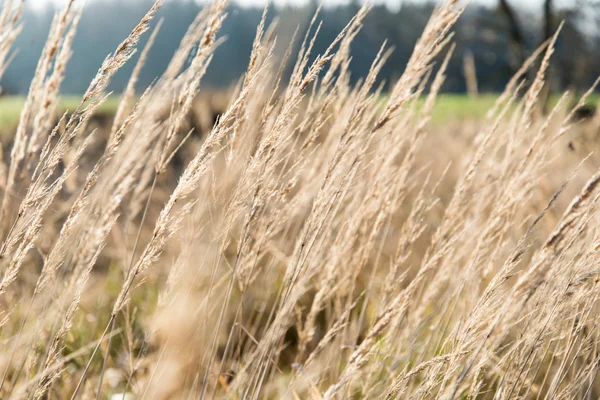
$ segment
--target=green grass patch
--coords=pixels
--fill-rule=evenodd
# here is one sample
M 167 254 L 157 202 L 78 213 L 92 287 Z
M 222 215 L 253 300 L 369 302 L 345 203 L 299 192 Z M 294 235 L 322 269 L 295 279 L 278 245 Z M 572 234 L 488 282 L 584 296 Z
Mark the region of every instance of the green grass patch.
M 488 110 L 492 108 L 499 94 L 483 94 L 475 99 L 463 94 L 439 94 L 433 113 L 432 118 L 433 124 L 440 124 L 453 121 L 470 120 L 476 120 L 484 118 Z M 14 129 L 18 123 L 20 114 L 25 100 L 25 96 L 5 96 L 0 98 L 0 131 L 5 131 Z M 61 100 L 60 112 L 67 110 L 72 111 L 77 107 L 81 99 L 80 95 L 64 96 Z M 119 103 L 120 97 L 116 95 L 108 98 L 99 108 L 99 112 L 115 112 Z M 600 98 L 600 94 L 593 94 L 587 103 L 598 104 Z M 551 106 L 558 101 L 559 95 L 554 95 L 550 102 Z M 424 98 L 418 101 L 423 104 Z
M 439 124 L 453 121 L 472 120 L 477 120 L 485 118 L 486 114 L 493 106 L 499 95 L 497 94 L 483 94 L 476 98 L 472 98 L 464 94 L 442 94 L 438 96 L 432 117 L 432 123 Z M 592 94 L 586 103 L 598 105 L 600 98 L 600 94 Z M 558 102 L 560 95 L 553 95 L 548 103 L 551 108 Z M 568 106 L 573 106 L 576 100 L 572 99 L 564 103 Z M 425 99 L 421 99 L 420 102 L 424 103 Z
M 20 116 L 25 100 L 25 96 L 2 96 L 0 99 L 0 130 L 7 130 L 14 129 L 18 124 Z M 81 96 L 66 96 L 61 98 L 60 109 L 61 113 L 65 111 L 72 111 L 76 109 L 81 100 Z M 120 98 L 119 96 L 110 96 L 99 108 L 99 112 L 116 112 Z
M 463 94 L 443 94 L 438 96 L 432 117 L 433 123 L 442 123 L 453 120 L 458 120 L 479 119 L 484 118 L 486 114 L 493 106 L 498 97 L 496 94 L 484 94 L 475 99 Z

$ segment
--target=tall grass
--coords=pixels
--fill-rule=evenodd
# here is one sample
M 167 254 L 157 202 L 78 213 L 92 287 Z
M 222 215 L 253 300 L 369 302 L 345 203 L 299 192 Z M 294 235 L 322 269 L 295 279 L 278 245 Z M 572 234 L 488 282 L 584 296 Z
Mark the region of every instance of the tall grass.
M 247 70 L 217 121 L 205 129 L 191 130 L 186 120 L 202 91 L 202 79 L 222 38 L 218 34 L 226 14 L 226 2 L 219 0 L 207 6 L 192 23 L 163 76 L 139 94 L 134 85 L 160 27 L 157 23 L 110 124 L 93 124 L 94 116 L 108 98 L 107 88 L 112 76 L 135 56 L 140 38 L 151 29 L 160 0 L 105 61 L 74 111 L 53 122 L 60 103 L 60 89 L 82 8 L 71 0 L 55 18 L 21 114 L 10 154 L 2 165 L 0 304 L 1 308 L 0 397 L 5 398 L 446 398 L 583 398 L 598 398 L 600 258 L 599 206 L 600 176 L 594 156 L 570 136 L 579 131 L 565 93 L 546 117 L 537 105 L 557 35 L 533 54 L 478 124 L 434 129 L 430 123 L 452 49 L 451 30 L 464 8 L 453 0 L 436 7 L 402 75 L 385 96 L 376 79 L 390 52 L 384 43 L 367 74 L 356 86 L 350 83 L 351 46 L 370 7 L 366 3 L 322 55 L 312 54 L 320 26 L 317 11 L 306 36 L 293 41 L 281 58 L 275 50 L 276 26 L 266 26 L 267 9 L 257 30 Z M 0 16 L 0 36 L 11 39 L 18 33 L 21 4 L 5 1 Z M 0 73 L 9 62 L 8 39 L 0 47 Z M 597 129 L 597 120 L 584 129 Z

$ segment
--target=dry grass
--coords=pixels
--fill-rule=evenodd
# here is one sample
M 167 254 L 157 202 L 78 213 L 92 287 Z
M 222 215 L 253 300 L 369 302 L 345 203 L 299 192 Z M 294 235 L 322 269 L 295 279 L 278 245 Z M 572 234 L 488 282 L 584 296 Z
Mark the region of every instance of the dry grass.
M 433 127 L 430 122 L 452 48 L 450 31 L 463 9 L 453 0 L 437 8 L 418 43 L 404 73 L 385 97 L 376 85 L 377 76 L 389 53 L 385 43 L 360 85 L 349 85 L 350 47 L 370 6 L 364 6 L 322 55 L 310 54 L 320 25 L 316 14 L 287 81 L 282 71 L 293 62 L 292 43 L 283 58 L 275 55 L 276 28 L 259 24 L 247 70 L 215 124 L 208 116 L 191 131 L 188 117 L 202 91 L 201 82 L 216 47 L 227 4 L 219 0 L 197 15 L 163 76 L 142 93 L 135 93 L 135 83 L 159 26 L 154 29 L 112 120 L 95 123 L 112 75 L 133 57 L 139 40 L 152 26 L 159 0 L 117 49 L 107 57 L 76 109 L 53 123 L 60 101 L 60 87 L 81 10 L 72 0 L 55 19 L 15 133 L 11 152 L 2 164 L 0 305 L 1 309 L 0 397 L 5 398 L 390 398 L 591 399 L 600 396 L 599 370 L 600 208 L 600 163 L 592 153 L 600 121 L 574 126 L 566 94 L 546 117 L 541 115 L 538 100 L 555 41 L 535 52 L 481 121 Z M 0 37 L 13 38 L 19 31 L 20 4 L 5 0 L 0 18 Z M 10 40 L 1 41 L 0 73 L 9 61 Z M 534 82 L 525 82 L 526 71 L 539 64 Z

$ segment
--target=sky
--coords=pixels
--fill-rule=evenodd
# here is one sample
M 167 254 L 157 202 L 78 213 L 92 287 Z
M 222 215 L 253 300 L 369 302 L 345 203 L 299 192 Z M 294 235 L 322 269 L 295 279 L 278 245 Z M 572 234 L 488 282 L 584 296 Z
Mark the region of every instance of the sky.
M 509 2 L 515 6 L 529 9 L 533 11 L 542 7 L 543 0 L 510 0 Z M 31 5 L 37 8 L 42 7 L 49 3 L 53 3 L 57 5 L 65 4 L 66 0 L 25 0 Z M 374 4 L 386 2 L 393 9 L 401 8 L 401 3 L 406 0 L 371 0 Z M 236 0 L 237 3 L 244 5 L 264 5 L 266 0 Z M 301 4 L 307 2 L 307 0 L 269 0 L 274 3 L 278 4 Z M 470 3 L 488 5 L 495 5 L 498 0 L 470 0 Z M 323 0 L 324 4 L 334 5 L 348 2 L 348 0 Z M 575 0 L 556 0 L 556 4 L 566 4 L 571 3 Z M 408 0 L 413 2 L 426 1 L 424 0 Z M 86 0 L 89 1 L 103 1 L 101 0 Z M 126 0 L 119 0 L 125 2 Z

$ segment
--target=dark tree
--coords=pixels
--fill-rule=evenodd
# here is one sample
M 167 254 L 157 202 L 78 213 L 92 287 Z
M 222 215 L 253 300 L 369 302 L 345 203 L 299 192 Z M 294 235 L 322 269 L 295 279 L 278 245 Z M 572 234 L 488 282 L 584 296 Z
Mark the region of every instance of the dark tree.
M 516 58 L 516 69 L 525 61 L 526 55 L 526 46 L 525 37 L 520 26 L 517 16 L 515 12 L 507 0 L 499 0 L 499 10 L 504 16 L 508 25 L 509 34 L 511 42 Z

